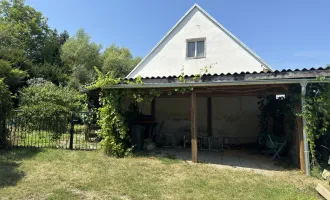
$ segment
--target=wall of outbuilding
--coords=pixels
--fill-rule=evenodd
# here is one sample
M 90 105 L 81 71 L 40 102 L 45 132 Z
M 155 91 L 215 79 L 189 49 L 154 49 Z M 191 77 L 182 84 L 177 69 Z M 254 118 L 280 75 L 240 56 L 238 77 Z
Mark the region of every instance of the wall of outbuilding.
M 259 99 L 255 96 L 235 96 L 231 97 L 211 97 L 212 123 L 212 136 L 231 137 L 237 138 L 241 144 L 247 144 L 256 143 L 260 132 L 259 125 L 259 116 L 260 112 L 257 103 Z M 170 98 L 164 97 L 166 98 L 157 98 L 155 105 L 155 118 L 158 124 L 159 131 L 164 134 L 170 135 L 174 135 L 175 139 L 167 142 L 169 146 L 173 143 L 178 146 L 182 146 L 183 135 L 190 137 L 190 119 L 191 99 L 187 97 Z M 207 107 L 207 97 L 197 97 L 197 114 L 198 136 L 208 136 L 207 129 L 208 120 Z M 288 143 L 288 154 L 292 159 L 294 163 L 299 163 L 299 153 L 296 130 L 288 127 L 292 122 L 285 118 L 285 132 Z M 143 114 L 151 115 L 151 105 L 147 103 L 142 107 Z M 269 119 L 269 132 L 272 133 L 272 121 Z M 295 123 L 293 126 L 297 126 Z
M 259 133 L 259 110 L 257 106 L 258 97 L 250 96 L 243 96 L 241 97 L 212 97 L 212 136 L 240 137 L 240 141 L 243 143 L 249 143 L 254 142 Z M 179 137 L 185 134 L 190 134 L 190 98 L 157 98 L 155 106 L 155 118 L 159 125 L 159 128 L 162 123 L 160 132 L 167 134 L 175 134 Z M 203 136 L 208 136 L 207 129 L 207 97 L 197 97 L 197 113 L 198 135 Z M 150 114 L 151 106 L 143 106 L 144 114 Z

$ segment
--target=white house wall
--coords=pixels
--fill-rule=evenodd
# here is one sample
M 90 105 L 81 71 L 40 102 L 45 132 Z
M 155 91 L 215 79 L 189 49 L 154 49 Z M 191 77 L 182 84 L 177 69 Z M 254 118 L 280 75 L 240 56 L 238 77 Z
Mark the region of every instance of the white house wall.
M 190 75 L 199 74 L 201 69 L 205 66 L 213 65 L 208 73 L 219 73 L 251 72 L 255 71 L 259 72 L 264 69 L 260 61 L 253 56 L 236 41 L 232 38 L 223 30 L 218 26 L 196 7 L 195 7 L 182 21 L 148 57 L 127 77 L 132 78 L 139 76 L 143 77 L 180 75 L 183 66 L 185 75 Z M 186 45 L 187 39 L 193 39 L 196 38 L 205 38 L 205 58 L 195 59 L 190 59 L 186 58 Z
M 244 96 L 242 97 L 216 97 L 212 98 L 212 125 L 213 135 L 217 136 L 232 137 L 238 137 L 241 143 L 252 143 L 256 142 L 256 139 L 259 134 L 259 110 L 257 104 L 258 98 L 251 96 Z
M 257 97 L 244 97 L 212 97 L 212 128 L 213 136 L 224 136 L 231 137 L 229 136 L 242 137 L 241 142 L 246 143 L 255 142 L 259 132 L 259 124 L 258 117 L 259 111 L 257 105 Z M 185 134 L 190 135 L 190 106 L 191 108 L 190 98 L 156 98 L 155 117 L 159 125 L 163 123 L 161 132 L 165 134 L 173 134 L 177 135 L 179 140 Z M 198 135 L 207 136 L 207 97 L 197 97 L 197 113 Z

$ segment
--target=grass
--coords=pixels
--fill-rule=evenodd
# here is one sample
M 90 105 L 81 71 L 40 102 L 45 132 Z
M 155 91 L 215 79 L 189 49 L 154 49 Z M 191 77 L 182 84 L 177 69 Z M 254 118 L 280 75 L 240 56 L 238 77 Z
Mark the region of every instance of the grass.
M 315 199 L 319 198 L 318 194 L 314 191 L 315 183 L 313 178 L 304 176 L 297 172 L 289 172 L 284 176 L 266 176 L 244 171 L 218 168 L 204 164 L 195 165 L 180 161 L 170 155 L 164 157 L 152 156 L 138 156 L 118 159 L 105 156 L 99 151 L 74 151 L 55 149 L 29 149 L 25 148 L 8 151 L 0 151 L 0 199 L 129 199 Z

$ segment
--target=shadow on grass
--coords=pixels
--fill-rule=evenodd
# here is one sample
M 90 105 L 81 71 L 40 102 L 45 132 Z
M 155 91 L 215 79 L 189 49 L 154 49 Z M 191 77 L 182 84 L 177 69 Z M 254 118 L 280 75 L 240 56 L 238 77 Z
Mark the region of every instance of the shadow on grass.
M 293 163 L 290 159 L 286 158 L 281 158 L 283 159 L 277 160 L 275 161 L 274 165 L 281 168 L 285 170 L 292 170 L 297 169 L 297 166 L 294 164 Z
M 12 186 L 16 185 L 18 181 L 22 179 L 25 175 L 24 171 L 20 170 L 19 167 L 23 160 L 31 158 L 38 154 L 38 153 L 42 151 L 42 149 L 34 148 L 30 149 L 24 148 L 25 149 L 19 148 L 21 149 L 4 150 L 0 150 L 0 189 L 5 187 Z

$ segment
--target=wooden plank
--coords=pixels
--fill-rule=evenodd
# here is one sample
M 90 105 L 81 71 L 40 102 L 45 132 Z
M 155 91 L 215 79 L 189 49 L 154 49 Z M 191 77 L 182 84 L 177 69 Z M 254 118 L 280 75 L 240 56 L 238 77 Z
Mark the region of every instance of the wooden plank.
M 197 141 L 197 128 L 196 117 L 196 113 L 197 109 L 196 108 L 197 104 L 196 91 L 193 90 L 191 93 L 191 142 L 192 158 L 192 162 L 198 163 L 198 157 L 197 152 L 198 154 Z
M 207 100 L 207 130 L 208 136 L 212 136 L 212 97 L 208 97 Z
M 302 118 L 301 116 L 297 116 L 297 136 L 299 148 L 299 156 L 300 164 L 300 168 L 305 174 L 305 161 L 304 150 L 303 133 L 303 125 Z M 297 105 L 297 111 L 300 112 L 301 112 L 302 107 L 300 101 Z
M 319 192 L 318 193 L 322 195 L 325 199 L 330 200 L 330 191 L 322 185 L 320 184 L 318 184 L 315 189 Z

